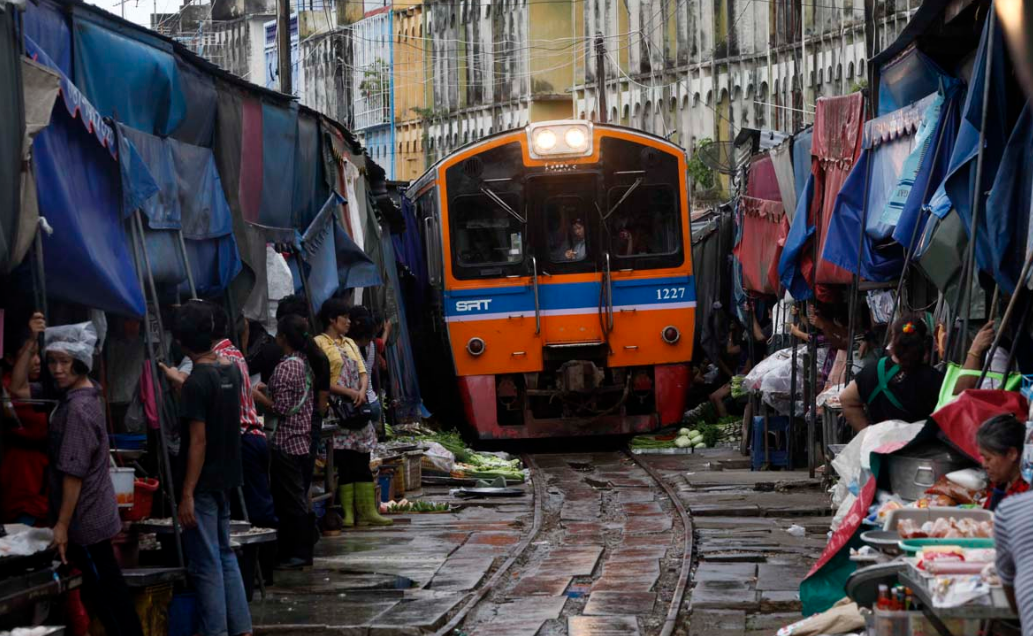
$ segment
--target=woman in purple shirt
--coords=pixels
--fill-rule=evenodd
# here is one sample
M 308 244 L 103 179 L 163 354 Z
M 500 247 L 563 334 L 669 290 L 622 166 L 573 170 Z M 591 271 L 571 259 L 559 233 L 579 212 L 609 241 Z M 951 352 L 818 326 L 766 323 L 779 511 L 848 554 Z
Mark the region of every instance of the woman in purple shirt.
M 34 335 L 44 332 L 44 350 L 52 386 L 29 385 L 28 374 L 31 352 L 20 356 L 12 372 L 11 393 L 22 399 L 55 396 L 59 400 L 49 423 L 50 493 L 50 515 L 54 523 L 54 543 L 64 564 L 71 563 L 82 572 L 84 598 L 90 611 L 102 622 L 108 635 L 142 636 L 142 629 L 130 593 L 114 555 L 111 539 L 122 530 L 109 469 L 109 445 L 99 390 L 89 377 L 98 335 L 91 322 L 46 328 L 41 314 L 35 314 L 30 324 Z

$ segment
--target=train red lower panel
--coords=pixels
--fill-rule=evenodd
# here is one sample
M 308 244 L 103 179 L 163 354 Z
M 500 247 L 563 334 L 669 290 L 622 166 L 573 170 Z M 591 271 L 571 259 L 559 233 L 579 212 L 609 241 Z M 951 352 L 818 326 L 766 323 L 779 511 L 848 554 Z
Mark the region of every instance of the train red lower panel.
M 644 433 L 678 422 L 685 410 L 686 396 L 690 383 L 689 367 L 685 364 L 653 366 L 653 396 L 656 407 L 654 412 L 646 414 L 627 414 L 622 410 L 593 417 L 557 417 L 537 420 L 529 409 L 524 409 L 522 418 L 516 422 L 509 418 L 507 423 L 500 423 L 496 376 L 490 375 L 458 377 L 459 387 L 467 420 L 481 439 L 519 439 L 634 434 Z

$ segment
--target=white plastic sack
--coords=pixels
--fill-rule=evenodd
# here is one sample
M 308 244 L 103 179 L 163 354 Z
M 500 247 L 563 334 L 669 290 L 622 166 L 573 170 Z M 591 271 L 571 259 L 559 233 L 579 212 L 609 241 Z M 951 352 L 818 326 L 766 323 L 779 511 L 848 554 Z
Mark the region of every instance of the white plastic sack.
M 946 478 L 953 483 L 957 484 L 970 491 L 982 491 L 986 489 L 988 481 L 986 471 L 979 469 L 965 469 L 946 474 Z
M 22 525 L 9 525 L 4 527 L 8 534 L 0 539 L 0 558 L 14 556 L 30 556 L 48 548 L 53 540 L 53 530 L 45 528 L 32 528 Z
M 425 451 L 420 464 L 427 469 L 447 473 L 451 473 L 455 465 L 455 455 L 437 442 L 430 442 L 425 445 Z
M 832 467 L 853 495 L 859 494 L 860 486 L 865 482 L 870 471 L 870 455 L 872 451 L 888 443 L 911 441 L 921 431 L 923 424 L 912 424 L 901 421 L 893 420 L 864 428 L 854 438 L 832 461 Z

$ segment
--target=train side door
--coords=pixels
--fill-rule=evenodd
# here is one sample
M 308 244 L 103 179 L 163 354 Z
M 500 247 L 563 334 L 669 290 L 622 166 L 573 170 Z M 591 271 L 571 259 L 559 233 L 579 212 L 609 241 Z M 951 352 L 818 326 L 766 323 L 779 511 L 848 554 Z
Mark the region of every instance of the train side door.
M 528 220 L 535 237 L 533 248 L 541 319 L 541 336 L 544 345 L 553 345 L 601 343 L 603 339 L 599 312 L 601 293 L 599 262 L 603 249 L 599 236 L 600 220 L 596 202 L 598 195 L 598 175 L 573 173 L 542 175 L 529 179 L 527 190 L 529 199 Z

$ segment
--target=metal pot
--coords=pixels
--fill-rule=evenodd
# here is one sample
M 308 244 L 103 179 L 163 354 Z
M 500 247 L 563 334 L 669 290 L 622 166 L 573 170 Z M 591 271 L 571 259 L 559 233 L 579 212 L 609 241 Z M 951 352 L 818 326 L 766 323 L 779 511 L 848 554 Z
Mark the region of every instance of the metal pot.
M 973 466 L 973 462 L 965 456 L 940 442 L 933 442 L 915 449 L 909 450 L 904 454 L 890 455 L 887 459 L 892 492 L 905 500 L 913 501 L 923 497 L 926 490 L 932 486 L 942 477 L 951 472 Z

